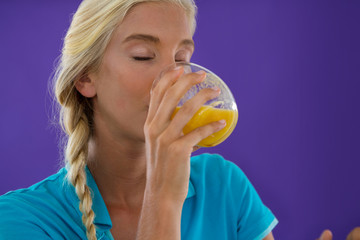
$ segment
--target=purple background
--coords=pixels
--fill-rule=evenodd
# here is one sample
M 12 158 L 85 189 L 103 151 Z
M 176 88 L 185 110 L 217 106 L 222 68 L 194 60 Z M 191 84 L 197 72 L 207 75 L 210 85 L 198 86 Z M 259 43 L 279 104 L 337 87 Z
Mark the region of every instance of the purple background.
M 233 134 L 225 143 L 208 151 L 220 153 L 226 158 L 238 164 L 248 176 L 265 202 L 279 219 L 280 223 L 274 231 L 275 238 L 296 240 L 315 239 L 325 227 L 332 229 L 336 240 L 344 239 L 348 231 L 360 223 L 360 115 L 359 111 L 360 95 L 360 46 L 360 1 L 328 1 L 266 1 L 199 0 L 198 30 L 195 35 L 196 49 L 193 61 L 211 69 L 225 80 L 233 91 L 239 107 L 239 122 Z M 0 67 L 1 73 L 0 116 L 0 194 L 15 189 L 29 186 L 55 172 L 61 164 L 58 145 L 58 129 L 51 124 L 51 99 L 48 93 L 48 80 L 53 70 L 54 60 L 60 54 L 61 41 L 69 24 L 70 14 L 76 10 L 79 1 L 50 1 L 46 0 L 22 1 L 0 1 Z

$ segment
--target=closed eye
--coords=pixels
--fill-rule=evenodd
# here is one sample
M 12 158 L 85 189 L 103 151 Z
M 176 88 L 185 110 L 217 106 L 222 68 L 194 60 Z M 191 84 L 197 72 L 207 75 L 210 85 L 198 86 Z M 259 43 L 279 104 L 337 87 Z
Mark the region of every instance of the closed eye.
M 133 57 L 134 60 L 139 61 L 146 61 L 151 60 L 154 58 L 150 57 Z M 175 62 L 186 62 L 186 60 L 182 59 L 175 59 Z
M 141 61 L 147 61 L 153 59 L 152 57 L 133 57 L 134 60 Z

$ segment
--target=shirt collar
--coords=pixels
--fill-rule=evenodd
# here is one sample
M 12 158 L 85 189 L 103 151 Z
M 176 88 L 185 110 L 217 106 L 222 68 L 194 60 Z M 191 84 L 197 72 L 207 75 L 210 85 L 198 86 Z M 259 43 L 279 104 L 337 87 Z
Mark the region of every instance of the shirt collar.
M 94 224 L 98 226 L 100 228 L 104 230 L 106 230 L 111 229 L 112 225 L 111 219 L 104 201 L 102 197 L 95 181 L 90 171 L 86 165 L 86 167 L 87 183 L 90 188 L 92 191 L 93 203 L 92 208 L 95 214 Z
M 86 165 L 85 171 L 87 179 L 87 184 L 91 190 L 92 202 L 93 200 L 92 208 L 94 212 L 95 216 L 94 223 L 96 226 L 96 234 L 98 239 L 108 231 L 112 228 L 112 223 L 104 201 L 103 200 L 99 190 L 93 177 L 90 171 Z M 63 180 L 66 185 L 66 196 L 71 197 L 67 199 L 69 199 L 73 204 L 74 209 L 79 215 L 81 218 L 81 213 L 79 209 L 79 200 L 77 196 L 73 185 L 70 184 L 66 178 Z M 65 169 L 66 170 L 65 175 L 66 175 L 69 169 L 69 164 L 66 164 Z
M 189 182 L 188 193 L 186 199 L 190 198 L 196 194 L 196 192 L 191 179 L 190 177 Z

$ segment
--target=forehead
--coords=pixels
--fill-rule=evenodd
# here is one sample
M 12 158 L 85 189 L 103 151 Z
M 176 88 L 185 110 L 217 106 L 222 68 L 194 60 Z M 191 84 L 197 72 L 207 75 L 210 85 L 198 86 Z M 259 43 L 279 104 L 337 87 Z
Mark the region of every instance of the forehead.
M 147 2 L 145 3 L 140 3 L 132 7 L 121 23 L 119 25 L 115 31 L 115 35 L 117 35 L 118 40 L 122 39 L 123 41 L 127 36 L 138 33 L 156 36 L 162 41 L 192 39 L 190 19 L 183 8 L 173 3 L 157 2 Z

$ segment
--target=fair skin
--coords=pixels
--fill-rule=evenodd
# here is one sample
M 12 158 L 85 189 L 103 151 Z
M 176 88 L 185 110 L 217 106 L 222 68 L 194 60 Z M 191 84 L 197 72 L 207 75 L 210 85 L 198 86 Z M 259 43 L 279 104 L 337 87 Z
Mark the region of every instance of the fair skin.
M 110 214 L 113 226 L 111 232 L 115 239 L 180 239 L 181 210 L 188 191 L 190 171 L 190 157 L 194 147 L 199 141 L 224 127 L 223 123 L 215 122 L 200 128 L 184 136 L 182 132 L 182 128 L 202 104 L 219 94 L 218 90 L 207 89 L 201 92 L 179 111 L 175 118 L 170 120 L 171 115 L 179 100 L 190 87 L 204 79 L 204 73 L 195 73 L 183 75 L 183 69 L 167 71 L 152 90 L 152 84 L 154 80 L 164 68 L 176 61 L 190 61 L 194 49 L 190 23 L 185 11 L 177 5 L 166 3 L 142 3 L 132 8 L 121 24 L 116 29 L 107 47 L 99 70 L 86 76 L 76 83 L 77 90 L 86 97 L 93 99 L 94 113 L 94 135 L 89 144 L 89 168 L 93 175 Z M 269 240 L 274 239 L 271 233 L 264 239 Z

